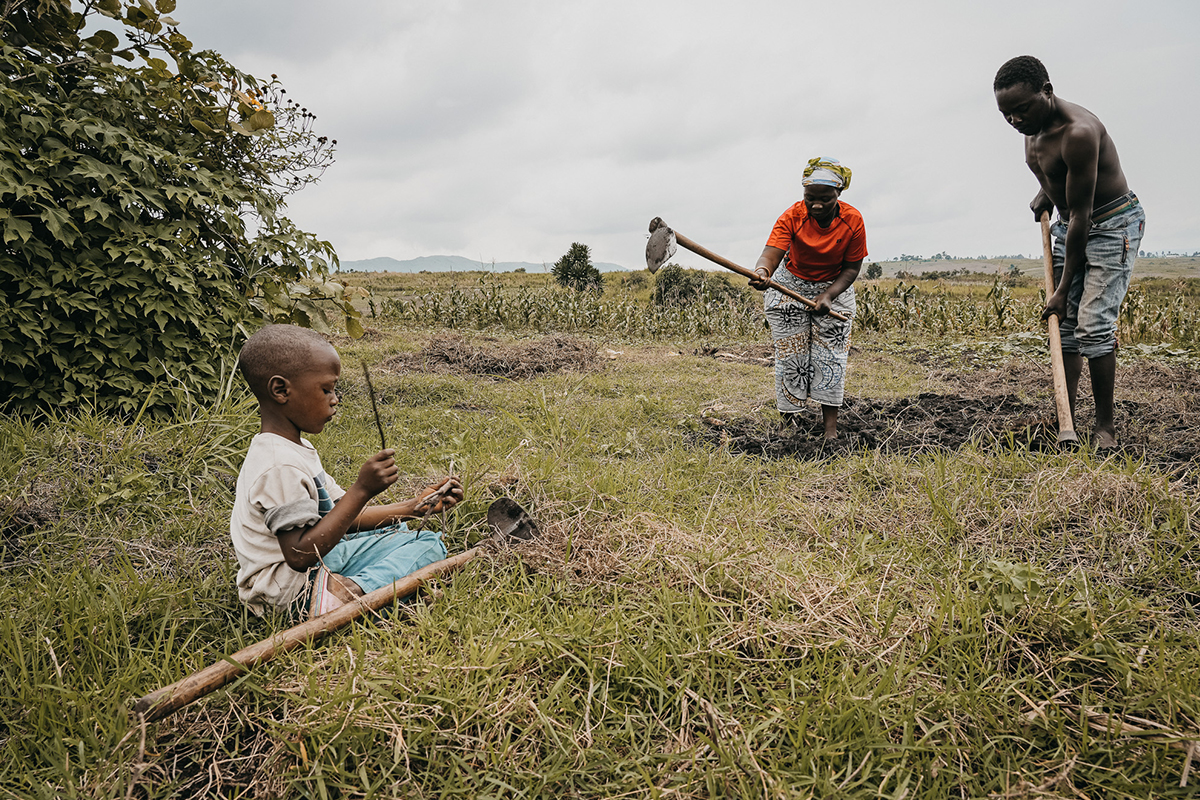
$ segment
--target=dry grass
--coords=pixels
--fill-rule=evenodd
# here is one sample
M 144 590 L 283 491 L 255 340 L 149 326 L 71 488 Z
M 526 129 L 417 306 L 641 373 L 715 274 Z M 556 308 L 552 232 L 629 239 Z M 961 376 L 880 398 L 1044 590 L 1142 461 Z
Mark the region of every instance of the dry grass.
M 596 346 L 592 343 L 576 337 L 553 335 L 510 345 L 503 345 L 488 337 L 468 338 L 460 334 L 443 334 L 431 338 L 418 353 L 393 356 L 384 362 L 383 368 L 401 372 L 438 373 L 520 380 L 563 371 L 585 372 L 597 369 L 601 363 Z

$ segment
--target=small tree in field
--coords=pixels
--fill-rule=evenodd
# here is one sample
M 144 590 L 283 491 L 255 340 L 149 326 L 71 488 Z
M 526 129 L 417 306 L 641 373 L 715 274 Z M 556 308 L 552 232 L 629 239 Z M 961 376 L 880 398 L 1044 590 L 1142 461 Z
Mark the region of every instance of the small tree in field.
M 592 264 L 589 247 L 580 243 L 573 243 L 568 252 L 555 263 L 550 271 L 559 285 L 581 291 L 589 289 L 601 289 L 604 281 L 598 269 Z
M 865 277 L 872 280 L 880 278 L 883 272 L 882 267 L 877 262 L 873 262 L 868 265 L 865 273 Z

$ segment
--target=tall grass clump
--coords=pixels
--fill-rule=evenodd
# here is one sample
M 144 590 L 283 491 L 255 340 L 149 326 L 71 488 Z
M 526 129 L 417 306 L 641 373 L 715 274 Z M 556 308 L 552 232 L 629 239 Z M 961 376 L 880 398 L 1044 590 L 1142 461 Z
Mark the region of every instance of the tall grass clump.
M 864 283 L 857 286 L 858 311 L 855 322 L 862 329 L 884 332 L 898 330 L 944 335 L 984 335 L 1036 330 L 1040 327 L 1045 292 L 1018 297 L 1007 283 L 997 278 L 985 295 L 954 293 L 941 284 L 931 290 L 901 280 L 892 286 Z M 1123 343 L 1200 343 L 1200 301 L 1191 293 L 1180 291 L 1150 291 L 1135 283 L 1129 290 L 1118 319 L 1118 335 Z
M 486 330 L 493 327 L 511 331 L 560 332 L 605 332 L 636 338 L 704 337 L 709 336 L 750 337 L 759 335 L 763 329 L 762 314 L 759 307 L 742 296 L 731 297 L 727 293 L 700 290 L 691 302 L 661 305 L 614 293 L 577 292 L 555 288 L 525 290 L 511 289 L 481 281 L 477 287 L 427 293 L 407 298 L 385 299 L 382 304 L 381 316 L 395 321 L 456 329 Z
M 129 790 L 131 760 L 141 735 L 128 716 L 128 699 L 144 690 L 146 674 L 200 658 L 214 658 L 269 629 L 246 617 L 236 601 L 227 529 L 234 477 L 256 426 L 252 399 L 227 364 L 220 392 L 207 398 L 178 388 L 170 418 L 143 413 L 125 421 L 93 409 L 51 412 L 36 419 L 0 418 L 0 606 L 0 797 L 124 797 Z

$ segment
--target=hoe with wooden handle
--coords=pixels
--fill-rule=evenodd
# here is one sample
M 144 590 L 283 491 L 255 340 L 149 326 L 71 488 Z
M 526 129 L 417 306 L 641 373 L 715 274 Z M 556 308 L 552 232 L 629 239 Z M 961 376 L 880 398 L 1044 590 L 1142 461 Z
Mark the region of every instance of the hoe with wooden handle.
M 372 611 L 377 611 L 416 592 L 427 581 L 459 569 L 482 552 L 482 544 L 460 554 L 427 566 L 392 584 L 378 589 L 334 610 L 287 629 L 239 651 L 175 683 L 152 692 L 135 701 L 133 711 L 147 722 L 158 720 L 229 683 L 259 664 L 265 663 L 278 655 L 308 644 L 320 637 Z M 505 497 L 493 503 L 488 512 L 488 521 L 499 537 L 529 539 L 539 532 L 537 525 L 516 502 Z
M 1078 444 L 1079 440 L 1074 428 L 1066 382 L 1064 363 L 1061 347 L 1061 340 L 1058 315 L 1051 315 L 1048 319 L 1049 343 L 1054 390 L 1059 427 L 1058 438 L 1058 445 L 1071 445 Z M 1041 219 L 1041 226 L 1044 262 L 1046 296 L 1049 298 L 1055 290 L 1055 285 L 1049 212 L 1043 212 Z
M 676 243 L 710 261 L 748 278 L 756 280 L 761 278 L 752 271 L 739 265 L 709 250 L 672 230 L 661 218 L 657 217 L 651 221 L 649 228 L 651 235 L 646 248 L 647 267 L 653 275 L 676 251 Z M 812 309 L 817 305 L 811 300 L 788 288 L 768 279 L 765 284 Z M 842 321 L 848 321 L 844 315 L 831 310 L 829 316 Z

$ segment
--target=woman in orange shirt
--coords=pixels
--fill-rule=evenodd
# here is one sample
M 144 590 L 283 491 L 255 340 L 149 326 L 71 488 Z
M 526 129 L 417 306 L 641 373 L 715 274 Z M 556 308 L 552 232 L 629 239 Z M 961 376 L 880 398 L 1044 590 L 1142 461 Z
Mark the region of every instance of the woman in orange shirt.
M 856 209 L 838 199 L 850 183 L 851 171 L 832 158 L 813 158 L 803 172 L 803 200 L 786 210 L 776 223 L 754 271 L 761 279 L 750 284 L 765 291 L 764 308 L 774 340 L 777 408 L 786 420 L 794 422 L 808 397 L 821 404 L 826 441 L 837 438 L 838 411 L 843 402 L 851 324 L 828 316 L 831 309 L 852 320 L 856 307 L 853 283 L 867 254 L 864 220 Z M 813 300 L 817 308 L 811 309 L 765 285 L 769 278 Z

